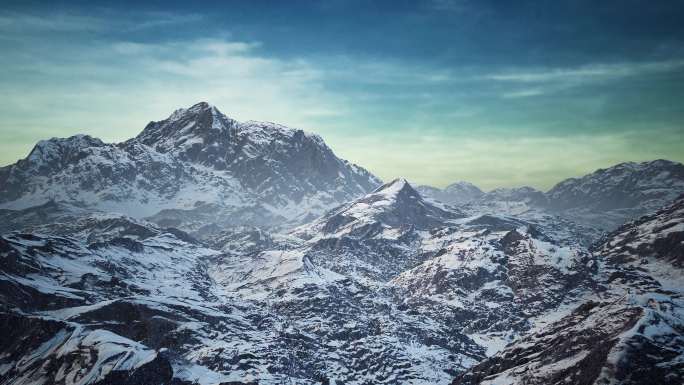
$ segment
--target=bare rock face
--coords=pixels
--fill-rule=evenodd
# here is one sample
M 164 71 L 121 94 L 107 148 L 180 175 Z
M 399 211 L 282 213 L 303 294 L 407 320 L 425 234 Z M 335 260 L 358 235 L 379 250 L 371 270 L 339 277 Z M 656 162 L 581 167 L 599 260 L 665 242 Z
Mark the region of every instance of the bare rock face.
M 5 331 L 0 338 L 0 348 L 7 353 L 2 360 L 6 362 L 22 358 L 22 365 L 3 369 L 2 378 L 18 382 L 39 382 L 62 383 L 68 381 L 101 385 L 126 384 L 142 385 L 147 384 L 190 384 L 174 378 L 172 366 L 166 357 L 134 341 L 104 330 L 88 330 L 70 323 L 22 315 L 1 313 L 0 323 Z
M 607 365 L 608 356 L 618 341 L 621 334 L 631 329 L 642 315 L 642 309 L 620 307 L 611 309 L 608 303 L 603 304 L 588 302 L 560 321 L 549 326 L 542 331 L 522 339 L 490 359 L 472 368 L 466 373 L 453 380 L 453 385 L 494 383 L 521 384 L 559 384 L 563 383 L 582 384 L 593 384 Z

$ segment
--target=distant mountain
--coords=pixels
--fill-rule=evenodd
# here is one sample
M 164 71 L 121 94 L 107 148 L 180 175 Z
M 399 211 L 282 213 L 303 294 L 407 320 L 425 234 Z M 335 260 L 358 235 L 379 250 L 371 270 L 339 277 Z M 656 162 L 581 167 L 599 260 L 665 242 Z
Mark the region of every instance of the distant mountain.
M 656 160 L 642 163 L 627 162 L 594 172 L 579 178 L 569 178 L 559 183 L 545 193 L 531 187 L 507 188 L 498 188 L 483 194 L 477 187 L 465 182 L 455 183 L 454 193 L 428 186 L 420 186 L 418 189 L 422 195 L 444 203 L 462 206 L 467 211 L 474 213 L 482 212 L 497 213 L 503 212 L 518 215 L 534 211 L 558 215 L 586 226 L 595 228 L 601 231 L 611 231 L 626 222 L 644 215 L 672 202 L 676 197 L 684 192 L 684 164 L 665 160 Z
M 546 203 L 546 198 L 543 192 L 540 191 L 528 186 L 522 186 L 524 187 L 510 188 L 497 188 L 488 192 L 481 197 L 480 201 L 485 202 L 522 202 L 534 206 L 544 206 Z
M 595 225 L 611 231 L 628 220 L 635 219 L 670 203 L 679 195 L 684 193 L 684 164 L 664 160 L 656 160 L 649 162 L 636 163 L 632 162 L 622 163 L 606 169 L 601 169 L 580 178 L 570 178 L 559 183 L 546 193 L 549 203 L 549 208 L 555 212 L 582 223 Z
M 673 267 L 684 271 L 684 194 L 672 204 L 662 208 L 653 214 L 647 215 L 624 225 L 604 237 L 594 248 L 594 252 L 599 253 L 612 265 L 631 265 L 641 271 L 648 270 L 657 265 L 662 267 L 654 271 L 662 279 L 671 272 Z
M 122 212 L 137 217 L 156 215 L 158 220 L 195 231 L 214 222 L 222 225 L 245 224 L 271 225 L 285 221 L 303 221 L 341 203 L 370 191 L 381 183 L 378 179 L 362 168 L 336 157 L 319 136 L 271 123 L 255 122 L 238 122 L 227 117 L 207 103 L 199 103 L 189 108 L 177 110 L 167 119 L 149 124 L 137 137 L 118 144 L 109 144 L 83 134 L 64 139 L 55 138 L 38 143 L 27 158 L 0 169 L 0 209 L 22 209 L 52 201 L 69 202 L 93 209 Z
M 476 200 L 469 203 L 467 209 L 471 212 L 475 213 L 480 212 L 505 213 L 517 215 L 532 210 L 543 210 L 547 204 L 547 199 L 543 192 L 527 186 L 512 188 L 497 188 L 486 193 Z
M 459 205 L 473 201 L 485 194 L 478 187 L 468 182 L 461 181 L 448 185 L 445 189 L 440 189 L 433 187 L 424 185 L 416 187 L 416 190 L 425 197 L 437 200 L 450 205 Z

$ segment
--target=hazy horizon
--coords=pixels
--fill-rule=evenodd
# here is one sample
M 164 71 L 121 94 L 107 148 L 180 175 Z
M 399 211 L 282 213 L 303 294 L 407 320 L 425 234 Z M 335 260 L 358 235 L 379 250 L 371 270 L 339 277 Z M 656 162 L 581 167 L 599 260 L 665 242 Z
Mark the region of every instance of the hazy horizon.
M 463 179 L 485 189 L 528 185 L 544 191 L 565 178 L 580 176 L 621 162 L 663 159 L 684 162 L 684 82 L 683 9 L 674 2 L 624 2 L 551 4 L 527 1 L 514 4 L 442 0 L 417 2 L 237 3 L 205 4 L 201 9 L 181 2 L 148 3 L 132 5 L 125 2 L 115 5 L 67 1 L 51 6 L 29 2 L 9 2 L 0 13 L 0 45 L 3 51 L 0 88 L 6 96 L 0 107 L 0 164 L 7 165 L 25 157 L 38 140 L 83 133 L 114 143 L 135 136 L 149 121 L 165 119 L 173 110 L 206 100 L 234 119 L 270 121 L 320 134 L 337 155 L 364 167 L 386 181 L 401 176 L 414 183 L 441 187 Z
M 524 187 L 530 185 L 521 185 L 499 186 L 491 186 L 487 188 L 479 185 L 469 180 L 465 180 L 463 179 L 450 181 L 440 185 L 434 184 L 424 183 L 420 183 L 414 180 L 403 175 L 396 175 L 389 178 L 382 178 L 384 183 L 386 183 L 398 178 L 404 178 L 415 187 L 424 185 L 428 186 L 435 187 L 442 189 L 452 184 L 460 182 L 467 182 L 473 184 L 482 190 L 486 192 L 502 187 L 507 188 Z M 559 179 L 555 181 L 551 181 L 549 187 L 540 188 L 536 186 L 530 186 L 542 191 L 547 191 L 556 184 L 568 178 L 579 177 L 589 174 L 599 169 L 606 168 L 622 163 L 631 162 L 632 161 L 628 160 L 612 164 L 604 165 L 588 171 L 580 175 L 572 175 Z M 113 143 L 119 143 L 131 138 L 122 138 L 121 140 L 110 142 Z M 349 159 L 347 159 L 360 166 L 366 168 L 363 164 L 360 164 Z M 645 162 L 659 160 L 657 159 L 647 159 L 642 161 Z M 33 147 L 33 145 L 26 154 L 21 159 L 25 158 L 30 152 Z M 73 135 L 83 134 L 81 133 L 75 133 Z M 220 107 L 213 105 L 216 107 L 220 110 Z M 333 152 L 335 152 L 335 148 L 332 148 Z M 184 109 L 191 106 L 185 106 Z M 308 131 L 307 132 L 314 133 L 316 132 Z M 42 140 L 49 139 L 51 138 L 45 138 Z M 12 164 L 16 162 L 12 162 L 8 164 Z M 157 120 L 163 120 L 162 118 Z M 273 123 L 279 123 L 278 121 Z M 372 170 L 368 170 L 372 172 Z M 229 115 L 226 116 L 230 117 Z

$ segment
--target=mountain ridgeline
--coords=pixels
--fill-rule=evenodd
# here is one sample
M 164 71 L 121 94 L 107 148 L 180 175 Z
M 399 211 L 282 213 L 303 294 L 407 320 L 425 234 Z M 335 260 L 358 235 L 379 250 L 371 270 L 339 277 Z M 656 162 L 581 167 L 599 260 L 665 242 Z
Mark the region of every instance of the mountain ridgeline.
M 622 163 L 606 169 L 601 169 L 582 177 L 563 180 L 545 193 L 531 187 L 509 188 L 498 188 L 486 193 L 470 183 L 460 182 L 448 186 L 443 190 L 428 186 L 419 186 L 418 190 L 426 197 L 452 205 L 476 207 L 478 211 L 484 209 L 509 211 L 514 208 L 523 211 L 532 210 L 540 210 L 566 217 L 580 223 L 606 230 L 612 230 L 627 221 L 652 212 L 671 202 L 684 192 L 684 164 L 665 160 L 656 160 L 648 162 L 636 163 L 632 162 Z
M 625 163 L 561 182 L 546 193 L 527 187 L 484 191 L 464 181 L 442 189 L 412 185 L 402 177 L 385 183 L 364 169 L 337 157 L 318 135 L 272 123 L 235 121 L 205 102 L 174 111 L 167 119 L 149 123 L 137 137 L 113 145 L 85 135 L 40 141 L 26 158 L 0 169 L 0 325 L 0 383 L 187 385 L 252 384 L 680 384 L 684 382 L 684 194 L 684 165 L 668 161 Z
M 52 200 L 72 203 L 97 210 L 121 212 L 136 217 L 159 215 L 159 219 L 178 226 L 196 230 L 204 226 L 252 224 L 269 225 L 289 221 L 297 221 L 319 214 L 332 207 L 372 190 L 382 183 L 365 169 L 337 157 L 319 136 L 271 123 L 259 122 L 238 122 L 227 117 L 208 103 L 199 103 L 189 108 L 176 110 L 167 120 L 149 123 L 137 137 L 118 144 L 108 144 L 83 134 L 63 139 L 55 138 L 38 143 L 27 158 L 0 169 L 0 208 L 23 209 Z

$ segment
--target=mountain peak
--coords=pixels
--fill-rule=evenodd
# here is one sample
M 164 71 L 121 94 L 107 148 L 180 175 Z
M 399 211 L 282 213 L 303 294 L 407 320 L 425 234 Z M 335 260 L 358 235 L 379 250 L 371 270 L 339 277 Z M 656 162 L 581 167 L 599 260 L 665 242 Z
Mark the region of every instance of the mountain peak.
M 198 103 L 197 103 L 188 108 L 182 108 L 175 111 L 172 115 L 172 118 L 174 115 L 195 114 L 209 114 L 212 116 L 220 116 L 227 117 L 219 111 L 217 107 L 207 102 L 203 101 Z
M 379 187 L 369 195 L 382 195 L 392 200 L 409 199 L 413 199 L 422 200 L 422 198 L 418 192 L 413 188 L 405 178 L 401 177 L 393 180 Z
M 423 196 L 452 205 L 458 205 L 470 202 L 484 195 L 483 191 L 472 183 L 464 181 L 457 181 L 442 189 L 429 186 L 419 186 L 418 190 Z
M 86 148 L 93 147 L 101 147 L 106 145 L 100 139 L 87 135 L 79 134 L 64 138 L 58 138 L 54 137 L 50 139 L 39 141 L 34 147 L 25 160 L 25 162 L 35 168 L 50 167 L 67 159 L 72 157 L 77 156 L 78 152 Z
M 518 187 L 503 187 L 494 189 L 482 195 L 481 200 L 489 202 L 523 202 L 542 207 L 546 205 L 547 199 L 543 192 L 529 186 L 522 186 Z
M 473 187 L 479 189 L 477 186 L 470 182 L 466 181 L 457 181 L 455 182 L 450 184 L 444 189 L 446 190 L 453 187 Z
M 419 193 L 403 178 L 398 178 L 381 186 L 372 192 L 343 206 L 321 218 L 314 224 L 312 228 L 321 227 L 326 232 L 335 232 L 345 227 L 346 231 L 372 223 L 381 223 L 387 226 L 396 228 L 411 224 L 417 228 L 423 229 L 443 222 L 448 219 L 455 217 L 455 213 L 446 211 L 423 200 Z
M 214 106 L 206 102 L 200 102 L 188 108 L 182 108 L 175 110 L 166 120 L 150 122 L 134 140 L 154 148 L 161 153 L 172 152 L 185 154 L 187 158 L 191 159 L 197 156 L 204 148 L 217 145 L 222 145 L 230 140 L 230 131 L 236 127 L 238 122 L 225 116 Z
M 396 178 L 389 182 L 377 188 L 376 191 L 387 190 L 387 189 L 398 190 L 405 188 L 407 186 L 410 188 L 412 188 L 409 183 L 405 178 L 401 177 L 397 178 Z
M 210 119 L 213 123 L 214 119 L 219 121 L 223 119 L 232 121 L 215 106 L 209 103 L 203 101 L 186 108 L 180 108 L 176 110 L 165 120 L 160 122 L 176 122 L 180 120 L 187 120 L 188 118 L 196 120 L 205 119 Z
M 471 200 L 476 198 L 484 194 L 484 193 L 480 188 L 473 184 L 469 182 L 465 181 L 458 181 L 447 186 L 443 191 L 448 194 L 457 195 L 464 201 Z
M 195 104 L 191 107 L 189 108 L 190 110 L 195 109 L 206 109 L 215 108 L 213 105 L 205 101 L 202 101 Z
M 406 188 L 414 189 L 404 177 L 400 177 L 392 180 L 378 187 L 375 191 L 378 192 L 382 190 L 388 190 L 397 191 Z

